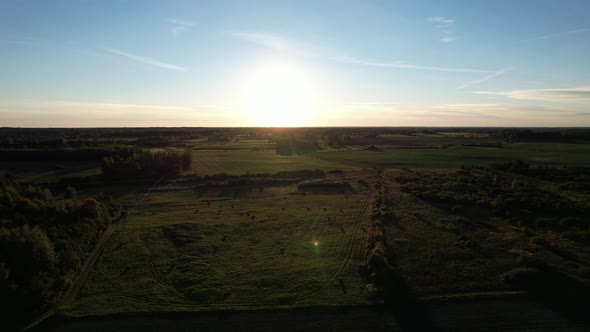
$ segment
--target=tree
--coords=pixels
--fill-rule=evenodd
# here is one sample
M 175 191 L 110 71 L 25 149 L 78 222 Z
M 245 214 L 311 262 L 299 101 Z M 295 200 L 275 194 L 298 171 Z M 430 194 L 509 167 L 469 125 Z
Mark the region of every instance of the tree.
M 80 207 L 80 216 L 83 218 L 88 218 L 96 220 L 102 219 L 102 209 L 99 202 L 95 199 L 91 197 L 85 199 L 82 203 Z
M 77 193 L 74 187 L 70 186 L 68 186 L 65 191 L 64 195 L 64 199 L 72 199 L 76 197 Z

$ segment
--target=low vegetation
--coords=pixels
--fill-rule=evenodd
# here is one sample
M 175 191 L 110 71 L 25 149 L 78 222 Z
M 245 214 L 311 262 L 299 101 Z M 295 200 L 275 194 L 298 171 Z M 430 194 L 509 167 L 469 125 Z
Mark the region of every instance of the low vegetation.
M 20 324 L 55 304 L 79 275 L 89 275 L 84 285 L 74 289 L 75 299 L 58 308 L 63 319 L 112 314 L 282 308 L 335 305 L 378 304 L 392 312 L 402 328 L 414 327 L 429 330 L 423 299 L 458 296 L 468 299 L 474 294 L 510 294 L 524 291 L 534 300 L 578 321 L 587 306 L 590 256 L 585 248 L 590 242 L 590 136 L 587 129 L 409 128 L 238 128 L 26 129 L 4 128 L 0 130 L 0 167 L 8 174 L 0 177 L 0 299 L 1 310 Z M 111 233 L 97 262 L 87 270 L 81 270 L 98 241 Z
M 52 304 L 63 290 L 67 288 L 86 257 L 91 250 L 101 234 L 110 224 L 114 206 L 108 201 L 99 201 L 93 197 L 81 198 L 70 197 L 62 199 L 54 196 L 49 189 L 29 186 L 24 187 L 3 175 L 0 179 L 0 262 L 0 308 L 5 315 L 12 318 L 10 322 L 21 323 Z

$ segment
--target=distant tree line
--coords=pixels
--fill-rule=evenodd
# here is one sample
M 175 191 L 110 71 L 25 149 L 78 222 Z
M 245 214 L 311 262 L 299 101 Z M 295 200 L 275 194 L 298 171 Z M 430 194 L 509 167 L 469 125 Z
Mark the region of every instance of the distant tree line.
M 55 197 L 49 189 L 20 185 L 6 176 L 0 174 L 0 308 L 4 318 L 3 325 L 13 328 L 36 315 L 56 301 L 60 293 L 70 284 L 88 254 L 93 248 L 100 235 L 110 224 L 114 208 L 113 204 L 108 200 L 100 201 L 92 197 L 76 198 L 73 190 L 66 191 L 65 198 Z
M 551 130 L 542 130 L 520 129 L 507 129 L 500 132 L 500 135 L 504 138 L 510 141 L 521 141 L 544 142 L 566 142 L 570 143 L 575 142 L 586 142 L 590 140 L 590 131 L 582 129 L 580 130 L 571 129 Z
M 190 150 L 185 150 L 183 154 L 169 151 L 161 151 L 137 150 L 131 154 L 115 155 L 104 158 L 101 169 L 103 176 L 111 178 L 134 177 L 167 176 L 178 176 L 183 170 L 190 169 L 191 163 L 191 159 Z

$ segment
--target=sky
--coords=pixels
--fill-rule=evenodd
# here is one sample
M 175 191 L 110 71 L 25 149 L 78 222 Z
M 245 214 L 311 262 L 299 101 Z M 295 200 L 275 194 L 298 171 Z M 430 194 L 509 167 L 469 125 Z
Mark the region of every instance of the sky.
M 299 126 L 590 126 L 590 0 L 453 0 L 412 1 L 393 0 L 193 1 L 109 1 L 63 1 L 1 0 L 0 5 L 0 127 L 26 127 Z

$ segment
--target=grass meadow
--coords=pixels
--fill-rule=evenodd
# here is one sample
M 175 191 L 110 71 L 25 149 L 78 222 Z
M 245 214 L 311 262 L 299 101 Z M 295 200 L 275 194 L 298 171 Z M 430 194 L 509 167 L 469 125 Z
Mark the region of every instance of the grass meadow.
M 293 186 L 269 188 L 243 196 L 220 196 L 216 190 L 196 193 L 192 190 L 152 191 L 142 204 L 132 211 L 110 240 L 100 260 L 79 296 L 65 311 L 67 315 L 78 316 L 128 312 L 176 311 L 356 304 L 368 303 L 368 296 L 358 272 L 358 265 L 365 263 L 364 252 L 366 237 L 363 226 L 367 224 L 368 193 L 359 188 L 356 194 L 293 194 L 297 189 Z M 138 197 L 126 196 L 130 204 Z
M 312 155 L 316 158 L 330 162 L 344 164 L 349 166 L 368 167 L 401 168 L 459 167 L 463 165 L 488 165 L 492 163 L 500 163 L 520 159 L 528 162 L 533 165 L 560 166 L 564 165 L 571 166 L 590 166 L 590 146 L 585 144 L 533 143 L 505 143 L 503 148 L 497 148 L 462 146 L 452 146 L 447 148 L 385 149 L 378 151 L 373 151 L 360 147 L 356 149 L 349 149 L 341 151 L 317 152 Z
M 191 152 L 191 167 L 177 177 L 168 177 L 149 190 L 158 178 L 144 178 L 123 183 L 101 182 L 101 161 L 57 163 L 53 161 L 34 163 L 15 162 L 8 164 L 17 180 L 26 183 L 52 183 L 92 175 L 93 185 L 76 187 L 79 195 L 108 196 L 129 208 L 129 214 L 116 228 L 76 298 L 58 310 L 62 318 L 118 317 L 127 314 L 231 312 L 238 310 L 325 308 L 376 304 L 367 289 L 368 279 L 359 272 L 367 262 L 366 252 L 372 197 L 379 172 L 374 168 L 384 168 L 384 184 L 389 190 L 393 216 L 384 229 L 392 263 L 405 281 L 413 296 L 422 300 L 450 295 L 472 299 L 472 294 L 503 295 L 513 290 L 502 278 L 520 256 L 539 257 L 573 276 L 586 266 L 588 257 L 584 248 L 547 230 L 535 226 L 536 219 L 527 226 L 520 225 L 509 217 L 498 217 L 482 206 L 466 207 L 459 214 L 448 204 L 428 200 L 404 190 L 405 183 L 395 178 L 438 179 L 458 172 L 464 166 L 511 162 L 520 159 L 534 166 L 559 166 L 559 171 L 569 171 L 563 167 L 590 166 L 590 146 L 586 144 L 503 142 L 501 148 L 480 146 L 498 144 L 491 137 L 472 138 L 472 133 L 446 133 L 413 135 L 383 134 L 376 137 L 352 137 L 347 145 L 329 145 L 320 139 L 317 151 L 302 154 L 278 155 L 269 140 L 239 137 L 223 142 L 210 141 L 206 138 L 187 139 L 176 146 L 149 148 L 154 151 Z M 221 177 L 205 180 L 199 176 L 224 173 L 228 175 L 267 174 L 299 170 L 323 170 L 328 181 L 347 182 L 354 188 L 347 193 L 300 192 L 297 186 L 303 179 L 257 176 L 251 178 L 244 176 L 233 182 Z M 519 185 L 566 199 L 571 203 L 588 201 L 585 193 L 573 191 L 575 186 L 514 174 L 492 173 L 500 178 L 514 177 L 519 179 L 503 190 L 509 195 Z M 457 175 L 457 198 L 463 194 L 461 185 L 491 175 L 482 166 L 469 177 Z M 443 325 L 446 306 L 429 304 Z M 542 238 L 552 245 L 545 249 L 531 241 Z M 439 194 L 446 189 L 434 184 L 428 190 Z M 546 312 L 532 308 L 532 313 L 541 318 Z

